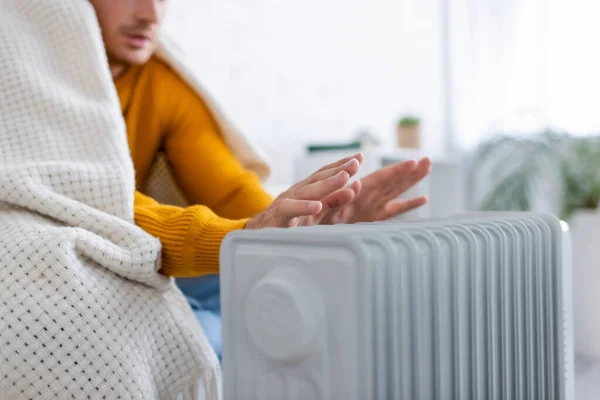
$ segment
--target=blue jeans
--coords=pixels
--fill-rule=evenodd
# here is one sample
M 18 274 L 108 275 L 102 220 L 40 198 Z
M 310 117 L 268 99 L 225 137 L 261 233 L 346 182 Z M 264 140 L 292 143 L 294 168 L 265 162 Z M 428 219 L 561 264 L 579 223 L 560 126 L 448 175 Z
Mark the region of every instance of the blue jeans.
M 219 275 L 205 275 L 205 276 L 189 278 L 177 278 L 176 283 L 187 299 L 200 324 L 204 330 L 209 342 L 220 360 L 222 359 L 221 309 L 220 302 L 220 280 Z

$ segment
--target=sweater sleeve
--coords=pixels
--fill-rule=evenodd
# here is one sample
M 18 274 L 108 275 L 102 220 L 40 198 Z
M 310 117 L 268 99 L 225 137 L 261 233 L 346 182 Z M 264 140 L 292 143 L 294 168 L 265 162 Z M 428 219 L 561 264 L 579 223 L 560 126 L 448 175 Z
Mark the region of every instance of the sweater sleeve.
M 263 188 L 259 179 L 253 172 L 246 170 L 229 149 L 212 115 L 200 97 L 181 81 L 179 77 L 172 74 L 166 74 L 161 83 L 164 87 L 163 105 L 165 130 L 164 149 L 177 181 L 191 204 L 204 204 L 220 216 L 234 219 L 251 217 L 263 211 L 272 203 L 273 199 Z
M 153 199 L 136 191 L 135 196 L 134 211 L 135 221 L 138 226 L 161 241 L 162 247 L 162 267 L 160 272 L 168 276 L 181 277 L 187 277 L 219 273 L 219 255 L 221 242 L 228 233 L 234 230 L 243 229 L 247 223 L 247 219 L 233 220 L 219 217 L 208 208 L 203 206 L 194 206 L 183 208 L 160 204 Z

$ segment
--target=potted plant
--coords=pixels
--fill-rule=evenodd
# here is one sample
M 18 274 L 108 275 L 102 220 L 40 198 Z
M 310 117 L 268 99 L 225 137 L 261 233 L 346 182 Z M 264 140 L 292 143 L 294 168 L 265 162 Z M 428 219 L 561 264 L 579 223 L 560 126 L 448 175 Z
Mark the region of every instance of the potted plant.
M 600 198 L 600 137 L 592 137 L 588 138 L 573 138 L 567 144 L 567 151 L 560 165 L 561 179 L 563 183 L 563 201 L 561 215 L 567 220 L 576 212 L 587 210 L 596 210 L 598 206 Z
M 600 303 L 600 261 L 600 213 L 597 209 L 600 196 L 600 137 L 575 137 L 549 131 L 542 134 L 525 138 L 502 136 L 484 143 L 477 149 L 471 164 L 469 180 L 470 194 L 476 201 L 471 207 L 487 210 L 540 210 L 553 211 L 570 224 L 572 247 L 573 300 L 575 345 L 576 352 L 600 359 L 600 313 L 597 308 Z
M 397 128 L 397 146 L 403 148 L 420 149 L 420 118 L 413 116 L 404 116 L 398 121 Z
M 542 209 L 554 212 L 567 222 L 577 210 L 596 210 L 600 197 L 600 136 L 576 137 L 551 131 L 547 131 L 540 134 L 523 138 L 512 136 L 499 136 L 479 146 L 472 159 L 469 177 L 469 188 L 478 203 L 473 207 L 483 210 L 527 210 L 536 209 L 544 201 L 552 203 L 543 205 Z M 540 187 L 545 193 L 548 189 L 554 193 L 555 199 L 540 199 Z

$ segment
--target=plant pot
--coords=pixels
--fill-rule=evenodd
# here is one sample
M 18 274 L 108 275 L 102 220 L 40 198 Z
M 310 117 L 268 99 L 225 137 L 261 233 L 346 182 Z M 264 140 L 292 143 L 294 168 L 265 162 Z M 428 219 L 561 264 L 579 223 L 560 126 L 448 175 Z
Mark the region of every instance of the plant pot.
M 403 126 L 401 125 L 397 127 L 397 143 L 398 147 L 403 148 L 420 149 L 420 129 L 419 125 L 409 125 Z
M 582 355 L 591 358 L 600 359 L 600 229 L 600 213 L 596 210 L 579 210 L 574 213 L 569 223 L 571 229 L 573 262 L 572 266 L 573 282 L 573 309 L 574 331 L 574 342 L 576 354 Z

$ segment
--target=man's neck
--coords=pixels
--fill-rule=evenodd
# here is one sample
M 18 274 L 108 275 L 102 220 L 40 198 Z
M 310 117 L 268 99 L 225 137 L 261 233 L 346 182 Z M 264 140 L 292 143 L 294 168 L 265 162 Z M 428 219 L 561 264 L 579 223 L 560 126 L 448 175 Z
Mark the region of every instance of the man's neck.
M 113 80 L 117 79 L 119 77 L 124 73 L 127 68 L 127 66 L 121 63 L 109 63 L 109 65 L 111 73 Z

